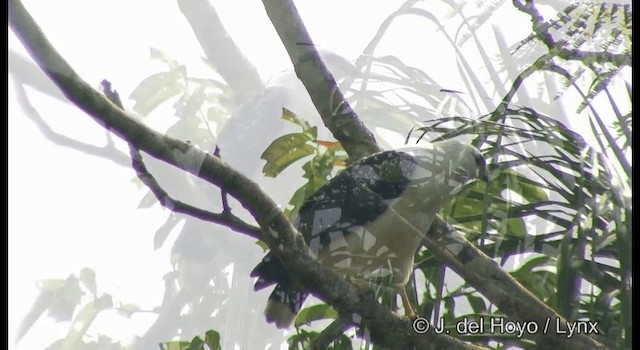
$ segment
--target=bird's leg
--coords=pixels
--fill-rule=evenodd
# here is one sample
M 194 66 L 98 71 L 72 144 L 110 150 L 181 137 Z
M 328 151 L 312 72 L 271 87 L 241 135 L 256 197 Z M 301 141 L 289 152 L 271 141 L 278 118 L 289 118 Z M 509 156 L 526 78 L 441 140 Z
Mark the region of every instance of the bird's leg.
M 399 290 L 405 312 L 405 316 L 412 319 L 417 317 L 416 313 L 413 308 L 407 294 L 406 289 L 404 285 L 400 286 L 399 285 Z
M 411 319 L 418 317 L 411 303 L 404 285 L 398 285 L 397 287 L 402 300 L 403 305 L 405 312 L 405 316 Z M 356 287 L 361 295 L 365 295 L 373 293 L 369 284 L 360 279 L 358 279 L 352 276 L 346 276 L 347 280 Z

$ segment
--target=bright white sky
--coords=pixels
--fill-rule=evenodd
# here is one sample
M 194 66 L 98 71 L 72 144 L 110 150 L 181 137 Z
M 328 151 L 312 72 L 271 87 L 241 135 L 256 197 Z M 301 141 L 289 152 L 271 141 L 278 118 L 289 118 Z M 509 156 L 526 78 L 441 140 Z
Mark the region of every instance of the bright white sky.
M 152 308 L 160 303 L 163 289 L 162 275 L 170 269 L 168 255 L 171 241 L 158 251 L 153 251 L 153 234 L 166 217 L 167 211 L 156 206 L 150 209 L 137 209 L 138 202 L 145 192 L 132 183 L 133 171 L 71 149 L 54 145 L 45 138 L 16 102 L 16 93 L 9 77 L 9 348 L 13 348 L 13 337 L 20 322 L 37 296 L 36 281 L 47 278 L 64 278 L 86 266 L 96 270 L 99 288 L 125 300 Z M 210 72 L 200 64 L 201 49 L 174 1 L 162 0 L 127 1 L 34 0 L 23 2 L 53 44 L 83 78 L 96 86 L 106 77 L 116 86 L 127 108 L 131 108 L 133 102 L 125 99 L 143 78 L 164 68 L 149 58 L 149 48 L 156 48 L 189 65 L 189 69 L 204 74 Z M 353 58 L 364 48 L 386 16 L 398 8 L 402 1 L 307 1 L 295 1 L 316 45 Z M 214 3 L 229 32 L 245 54 L 258 69 L 263 80 L 290 67 L 290 63 L 260 1 L 221 0 Z M 453 51 L 434 27 L 415 17 L 402 17 L 376 52 L 398 55 L 407 64 L 420 67 L 452 89 L 463 90 Z M 34 91 L 27 91 L 32 104 L 55 131 L 84 142 L 102 146 L 105 141 L 105 131 L 77 109 Z M 509 44 L 522 39 L 530 32 L 530 21 L 507 1 L 500 9 L 493 22 Z M 112 315 L 101 315 L 91 329 L 106 329 L 113 338 L 126 338 L 143 333 L 152 318 L 138 315 L 131 320 Z M 69 327 L 42 317 L 15 349 L 40 349 L 66 333 Z M 9 31 L 9 49 L 27 55 L 15 35 Z M 486 25 L 477 32 L 481 38 L 492 38 L 492 25 Z M 444 7 L 433 9 L 443 21 L 447 19 Z M 446 28 L 453 33 L 457 26 L 457 19 Z M 494 40 L 486 40 L 486 49 L 495 48 Z M 482 63 L 474 61 L 482 77 Z M 435 52 L 430 49 L 434 45 L 443 48 Z

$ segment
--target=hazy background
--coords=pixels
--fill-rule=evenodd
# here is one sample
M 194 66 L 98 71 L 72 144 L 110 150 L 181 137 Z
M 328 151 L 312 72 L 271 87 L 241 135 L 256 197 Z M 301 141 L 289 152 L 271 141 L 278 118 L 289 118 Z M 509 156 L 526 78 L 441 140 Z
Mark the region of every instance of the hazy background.
M 162 247 L 154 251 L 154 235 L 170 213 L 157 204 L 149 208 L 137 209 L 147 190 L 132 182 L 135 174 L 128 163 L 120 166 L 109 160 L 87 155 L 72 148 L 55 144 L 47 139 L 18 102 L 21 95 L 15 91 L 11 73 L 8 81 L 9 169 L 9 349 L 41 349 L 68 333 L 69 325 L 41 317 L 16 347 L 13 342 L 20 320 L 25 316 L 38 295 L 37 281 L 50 278 L 65 278 L 87 266 L 95 271 L 98 290 L 113 295 L 115 303 L 133 303 L 150 310 L 161 303 L 165 285 L 162 277 L 171 269 L 170 254 L 179 228 L 174 229 Z M 36 0 L 23 2 L 52 43 L 83 79 L 97 87 L 102 79 L 109 79 L 119 92 L 126 109 L 133 108 L 128 97 L 139 82 L 149 75 L 165 68 L 149 58 L 150 49 L 154 48 L 187 65 L 190 75 L 206 76 L 212 72 L 199 60 L 203 53 L 176 1 L 160 0 L 131 1 Z M 203 324 L 201 334 L 211 327 L 221 332 L 224 349 L 249 348 L 270 342 L 276 350 L 288 335 L 264 323 L 262 312 L 270 290 L 254 293 L 248 273 L 263 255 L 262 249 L 246 236 L 222 231 L 225 243 L 214 243 L 228 255 L 222 261 L 239 260 L 238 264 L 216 265 L 227 278 L 234 297 L 228 299 L 238 316 L 222 318 L 218 324 Z M 295 1 L 308 31 L 319 48 L 337 53 L 349 60 L 355 60 L 375 34 L 384 19 L 404 1 L 331 0 L 315 1 Z M 259 0 L 224 0 L 212 2 L 230 35 L 259 73 L 263 82 L 278 83 L 286 87 L 289 100 L 306 102 L 305 93 L 292 74 L 290 61 Z M 435 26 L 415 16 L 404 16 L 397 19 L 376 51 L 376 55 L 392 54 L 431 75 L 443 88 L 466 92 L 454 51 Z M 72 105 L 36 90 L 27 89 L 26 93 L 32 106 L 55 132 L 85 143 L 101 146 L 106 143 L 105 130 Z M 475 32 L 494 60 L 505 65 L 514 64 L 510 57 L 499 57 L 493 31 L 499 31 L 507 44 L 513 45 L 531 33 L 531 21 L 506 0 L 489 21 Z M 108 310 L 101 313 L 88 331 L 89 335 L 106 334 L 115 339 L 132 339 L 143 334 L 155 319 L 154 313 L 137 313 L 128 319 Z M 445 7 L 434 1 L 430 8 L 445 25 L 445 30 L 454 32 L 461 22 Z M 157 110 L 146 120 L 158 130 L 164 130 L 174 112 L 169 104 Z M 284 205 L 297 186 L 275 180 L 267 189 Z M 468 59 L 489 90 L 497 91 L 484 71 L 484 63 L 470 51 Z M 10 29 L 9 50 L 31 60 Z M 549 101 L 541 110 L 571 112 L 576 108 Z M 401 131 L 386 140 L 392 146 L 401 146 Z M 126 154 L 127 146 L 116 138 L 116 146 Z M 501 95 L 484 96 L 495 104 Z M 464 11 L 478 10 L 470 3 Z M 477 110 L 472 112 L 479 116 L 488 110 Z M 259 159 L 247 159 L 247 164 L 255 164 Z M 501 81 L 511 81 L 512 77 L 503 76 Z M 203 225 L 205 231 L 214 225 Z

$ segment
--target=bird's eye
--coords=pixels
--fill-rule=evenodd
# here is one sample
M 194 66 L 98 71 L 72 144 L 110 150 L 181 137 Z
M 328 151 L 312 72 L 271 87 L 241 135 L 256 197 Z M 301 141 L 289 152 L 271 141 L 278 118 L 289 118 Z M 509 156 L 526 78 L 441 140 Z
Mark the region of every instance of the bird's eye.
M 474 153 L 474 159 L 477 165 L 482 166 L 486 166 L 486 160 L 483 155 L 478 152 L 479 153 Z
M 489 177 L 487 166 L 486 158 L 479 153 L 474 154 L 474 159 L 475 161 L 477 166 L 477 170 L 479 178 L 484 181 L 488 181 L 488 175 Z

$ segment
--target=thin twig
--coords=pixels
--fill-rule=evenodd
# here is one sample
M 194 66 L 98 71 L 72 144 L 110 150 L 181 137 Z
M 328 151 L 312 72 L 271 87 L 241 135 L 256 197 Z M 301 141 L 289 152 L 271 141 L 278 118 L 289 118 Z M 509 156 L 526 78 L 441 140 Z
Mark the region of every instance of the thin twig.
M 597 111 L 590 102 L 587 101 L 587 106 L 592 113 L 595 120 L 603 135 L 607 141 L 612 151 L 613 152 L 626 175 L 631 179 L 631 172 L 632 168 L 624 153 L 608 130 L 602 119 Z M 587 96 L 574 81 L 571 80 L 568 72 L 563 68 L 557 65 L 553 64 L 546 67 L 549 71 L 560 74 L 569 80 L 582 99 L 586 101 Z M 606 149 L 597 136 L 597 134 L 594 130 L 594 135 L 599 142 L 602 152 L 606 154 Z
M 196 207 L 173 198 L 163 189 L 152 174 L 148 170 L 145 165 L 139 150 L 129 143 L 130 154 L 133 168 L 135 170 L 138 177 L 151 191 L 158 200 L 161 205 L 175 212 L 185 214 L 206 221 L 223 225 L 233 230 L 255 238 L 259 238 L 261 231 L 259 227 L 250 225 L 232 214 L 228 204 L 226 191 L 222 190 L 223 212 L 219 214 Z M 107 80 L 103 80 L 102 83 L 103 92 L 108 99 L 120 108 L 124 110 L 117 92 L 112 89 L 111 83 Z M 219 157 L 219 149 L 216 147 L 217 156 Z
M 146 168 L 139 150 L 130 145 L 130 151 L 132 162 L 132 166 L 138 177 L 152 192 L 162 206 L 174 212 L 185 214 L 202 220 L 223 225 L 237 232 L 245 234 L 251 237 L 259 239 L 262 233 L 260 228 L 249 224 L 232 214 L 230 210 L 220 213 L 216 213 L 196 207 L 173 198 L 164 190 L 153 176 Z
M 18 102 L 23 109 L 27 117 L 33 121 L 43 135 L 51 142 L 60 146 L 71 148 L 91 156 L 95 156 L 109 160 L 120 166 L 128 166 L 129 163 L 126 154 L 120 151 L 107 141 L 106 145 L 102 147 L 84 143 L 72 138 L 58 133 L 53 130 L 41 116 L 36 109 L 32 106 L 24 88 L 23 83 L 19 78 L 14 77 L 14 86 L 16 93 Z
M 223 210 L 223 214 L 226 213 L 231 213 L 231 209 L 228 202 L 228 192 L 223 188 L 221 188 L 221 198 Z M 222 159 L 220 153 L 220 148 L 216 144 L 214 152 L 214 156 L 219 157 L 217 158 Z
M 536 8 L 532 0 L 525 0 L 523 4 L 518 0 L 514 0 L 513 3 L 515 7 L 531 17 L 532 23 L 532 30 L 536 33 L 536 37 L 547 47 L 549 51 L 554 57 L 558 57 L 567 60 L 575 60 L 583 62 L 596 62 L 601 64 L 610 63 L 616 64 L 617 66 L 632 65 L 631 54 L 616 54 L 605 51 L 599 52 L 574 49 L 567 49 L 563 48 L 564 42 L 553 40 L 553 37 L 548 30 L 552 25 L 546 22 L 543 17 Z M 574 7 L 578 5 L 569 5 Z
M 296 74 L 307 90 L 312 101 L 323 121 L 336 139 L 340 142 L 352 161 L 382 150 L 378 145 L 373 135 L 362 122 L 345 98 L 332 75 L 322 60 L 299 14 L 295 5 L 291 0 L 280 1 L 262 0 L 266 11 L 290 57 L 295 69 Z
M 113 129 L 114 133 L 141 150 L 212 184 L 226 189 L 230 195 L 239 200 L 260 225 L 262 229 L 260 237 L 272 250 L 305 288 L 312 291 L 341 312 L 353 312 L 361 316 L 374 340 L 387 347 L 424 349 L 437 347 L 455 349 L 478 349 L 483 347 L 465 342 L 447 335 L 431 333 L 417 335 L 412 329 L 410 322 L 397 316 L 376 301 L 362 298 L 355 287 L 335 272 L 323 266 L 308 254 L 308 248 L 302 236 L 276 204 L 257 184 L 217 158 L 181 141 L 156 132 L 115 106 L 82 79 L 55 50 L 30 15 L 18 0 L 9 0 L 9 24 L 34 59 L 71 101 L 101 125 Z M 430 249 L 440 251 L 439 258 L 457 268 L 457 272 L 471 272 L 470 284 L 484 286 L 491 282 L 493 288 L 478 288 L 485 291 L 496 290 L 504 307 L 520 319 L 540 319 L 540 312 L 547 314 L 546 307 L 538 307 L 537 299 L 525 290 L 516 298 L 506 286 L 512 287 L 512 278 L 491 260 L 478 252 L 472 252 L 476 259 L 468 265 L 448 248 L 451 242 L 455 248 L 464 242 L 467 254 L 475 248 L 458 233 L 454 242 L 445 238 L 456 230 L 438 217 L 440 222 L 431 228 L 450 228 L 446 231 L 434 232 L 439 239 L 430 239 Z M 570 339 L 559 334 L 535 334 L 541 348 L 605 348 L 586 334 L 578 334 Z M 416 229 L 394 213 L 402 224 L 399 230 Z M 292 5 L 290 1 L 265 1 L 265 5 L 270 4 Z M 370 144 L 359 150 L 361 154 L 378 146 Z M 298 21 L 286 22 L 290 27 L 301 23 L 298 17 Z M 360 139 L 358 145 L 368 142 Z M 197 166 L 192 165 L 197 157 Z M 350 136 L 362 135 L 354 132 Z M 355 130 L 347 127 L 347 132 Z

